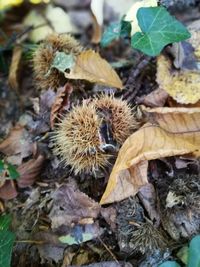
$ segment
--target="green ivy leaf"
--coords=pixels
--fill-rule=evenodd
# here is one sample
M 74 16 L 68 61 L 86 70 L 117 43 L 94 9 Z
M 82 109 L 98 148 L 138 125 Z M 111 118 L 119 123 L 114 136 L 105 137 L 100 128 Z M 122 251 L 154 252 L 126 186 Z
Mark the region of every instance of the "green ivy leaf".
M 11 223 L 11 219 L 12 219 L 10 215 L 8 214 L 6 215 L 4 215 L 0 217 L 0 231 L 4 231 L 8 230 Z
M 7 170 L 9 174 L 9 178 L 14 180 L 15 179 L 19 178 L 20 175 L 19 174 L 16 169 L 13 165 L 8 163 L 7 166 Z
M 56 53 L 52 63 L 50 69 L 46 75 L 46 76 L 50 75 L 51 70 L 52 68 L 56 68 L 58 70 L 63 73 L 65 73 L 66 69 L 71 69 L 75 63 L 74 56 L 71 54 L 67 54 L 63 52 L 56 51 Z
M 5 170 L 4 163 L 1 159 L 0 161 L 0 173 L 4 171 Z
M 198 235 L 194 237 L 191 241 L 189 245 L 189 252 L 188 267 L 200 267 L 200 235 Z
M 15 237 L 14 233 L 13 233 L 9 231 L 0 231 L 0 266 L 5 267 L 10 267 L 12 252 L 13 245 L 14 243 Z
M 165 262 L 158 266 L 161 267 L 182 267 L 175 261 L 167 261 Z
M 112 41 L 117 40 L 121 37 L 126 37 L 130 36 L 131 30 L 131 23 L 127 21 L 122 20 L 119 22 L 114 22 L 110 24 L 104 32 L 100 43 L 101 46 L 104 47 L 108 46 Z
M 168 44 L 181 41 L 190 38 L 190 34 L 183 24 L 178 21 L 168 13 L 168 11 L 163 7 L 148 7 L 144 8 L 140 8 L 137 13 L 138 23 L 140 27 L 142 32 L 138 32 L 133 35 L 131 39 L 131 43 L 132 47 L 137 49 L 150 56 L 155 56 L 159 54 L 165 45 L 166 46 Z

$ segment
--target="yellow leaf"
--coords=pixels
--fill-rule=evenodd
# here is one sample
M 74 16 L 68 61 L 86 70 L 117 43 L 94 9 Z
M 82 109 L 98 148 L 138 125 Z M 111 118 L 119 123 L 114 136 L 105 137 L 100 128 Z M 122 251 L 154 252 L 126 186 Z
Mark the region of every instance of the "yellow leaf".
M 165 90 L 169 95 L 179 103 L 186 104 L 193 104 L 199 101 L 200 99 L 200 72 L 198 71 L 186 70 L 183 71 L 179 70 L 174 70 L 171 63 L 169 59 L 163 55 L 160 55 L 157 60 L 157 81 L 159 85 L 160 88 Z
M 166 157 L 191 153 L 198 157 L 200 156 L 200 108 L 162 108 L 148 109 L 144 109 L 149 120 L 150 121 L 128 138 L 123 145 L 119 152 L 118 157 L 111 173 L 106 190 L 101 200 L 101 204 L 104 204 L 122 200 L 137 193 L 140 187 L 148 183 L 147 174 L 147 166 L 148 160 L 158 159 L 156 158 Z
M 131 35 L 135 34 L 137 32 L 141 32 L 141 30 L 138 24 L 138 21 L 136 16 L 137 14 L 138 9 L 142 7 L 152 7 L 157 6 L 157 0 L 136 0 L 129 10 L 128 11 L 124 19 L 126 21 L 130 21 L 131 23 L 132 28 Z
M 65 77 L 69 79 L 82 79 L 86 80 L 90 82 L 96 83 L 112 87 L 114 87 L 122 89 L 123 87 L 122 82 L 119 77 L 115 71 L 109 64 L 106 60 L 102 59 L 99 54 L 92 50 L 86 50 L 88 51 L 84 51 L 79 55 L 77 56 L 75 64 L 70 73 L 65 73 Z
M 2 10 L 10 6 L 15 6 L 19 5 L 23 3 L 23 0 L 0 0 L 0 10 Z
M 24 26 L 33 26 L 35 29 L 30 32 L 29 39 L 34 42 L 38 42 L 44 39 L 50 34 L 54 32 L 61 33 L 71 32 L 69 33 L 77 32 L 77 28 L 72 24 L 69 16 L 63 9 L 59 7 L 55 7 L 49 4 L 46 8 L 43 16 L 36 10 L 31 10 L 25 18 L 23 22 Z M 49 24 L 46 22 L 49 21 Z

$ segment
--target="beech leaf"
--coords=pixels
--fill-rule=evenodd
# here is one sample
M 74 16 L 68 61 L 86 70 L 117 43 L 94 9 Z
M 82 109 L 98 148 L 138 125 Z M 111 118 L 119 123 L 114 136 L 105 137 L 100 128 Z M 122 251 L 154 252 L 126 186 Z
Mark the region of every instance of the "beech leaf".
M 82 79 L 86 80 L 90 82 L 101 84 L 107 86 L 114 87 L 122 89 L 123 85 L 122 86 L 122 82 L 119 77 L 115 71 L 106 60 L 103 59 L 99 54 L 92 50 L 86 50 L 88 51 L 84 51 L 77 56 L 76 61 L 74 66 L 71 70 L 69 74 L 65 72 L 65 77 L 69 79 Z
M 111 173 L 106 190 L 101 199 L 101 204 L 111 203 L 115 201 L 120 201 L 132 195 L 135 195 L 142 186 L 148 183 L 147 174 L 148 160 L 151 160 L 159 158 L 192 153 L 196 156 L 200 156 L 200 127 L 199 123 L 200 119 L 200 108 L 154 108 L 156 109 L 143 108 L 143 109 L 147 116 L 149 121 L 141 128 L 130 136 L 124 143 L 119 152 L 118 157 Z
M 169 14 L 167 10 L 163 7 L 149 7 L 145 8 L 140 8 L 137 13 L 137 17 L 139 25 L 142 31 L 143 32 L 136 32 L 132 37 L 131 41 L 132 47 L 137 49 L 150 56 L 155 56 L 159 54 L 164 47 L 168 44 L 181 41 L 190 38 L 190 34 L 185 26 Z

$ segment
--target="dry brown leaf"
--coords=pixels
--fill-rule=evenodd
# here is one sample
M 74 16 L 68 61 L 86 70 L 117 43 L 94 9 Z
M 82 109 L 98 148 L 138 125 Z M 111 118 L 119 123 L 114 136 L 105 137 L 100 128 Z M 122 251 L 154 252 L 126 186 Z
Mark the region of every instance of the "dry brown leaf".
M 14 47 L 13 52 L 12 59 L 9 71 L 9 75 L 8 80 L 10 86 L 14 89 L 19 89 L 19 72 L 21 60 L 23 50 L 21 46 L 15 46 L 15 49 Z
M 15 198 L 17 195 L 18 194 L 16 189 L 14 181 L 10 180 L 6 180 L 3 186 L 1 187 L 0 188 L 0 198 L 5 200 L 9 200 Z
M 104 0 L 91 0 L 91 5 L 90 3 L 91 10 L 93 14 L 93 28 L 94 26 L 93 33 L 92 42 L 97 44 L 98 43 L 100 42 L 102 34 L 102 29 L 104 16 L 103 12 Z
M 96 218 L 100 211 L 100 205 L 92 199 L 85 194 L 79 191 L 73 183 L 64 184 L 59 188 L 56 191 L 53 195 L 53 202 L 52 209 L 49 216 L 51 220 L 52 224 L 52 228 L 57 228 L 62 225 L 71 226 L 72 223 L 77 223 L 83 219 L 87 218 Z
M 17 169 L 18 173 L 20 174 L 20 178 L 17 181 L 17 183 L 20 188 L 24 188 L 30 186 L 34 183 L 38 176 L 41 170 L 44 160 L 44 156 L 40 155 L 35 159 L 31 159 L 27 162 L 20 165 Z
M 138 104 L 144 104 L 145 106 L 154 107 L 160 107 L 164 106 L 165 103 L 168 97 L 168 93 L 164 90 L 159 88 L 149 94 L 145 96 L 138 98 L 137 101 Z
M 74 67 L 72 68 L 70 73 L 65 73 L 65 77 L 69 79 L 82 79 L 86 80 L 90 82 L 96 83 L 112 87 L 114 87 L 122 89 L 123 87 L 122 82 L 119 77 L 115 70 L 111 67 L 107 61 L 102 58 L 99 54 L 92 50 L 88 50 L 80 53 L 81 54 L 77 56 L 76 62 Z
M 110 202 L 119 201 L 137 193 L 140 187 L 148 183 L 147 172 L 148 160 L 177 155 L 181 155 L 189 153 L 192 153 L 197 156 L 200 156 L 200 108 L 186 109 L 188 108 L 157 108 L 153 109 L 143 108 L 149 118 L 149 123 L 146 124 L 126 140 L 119 152 L 118 157 L 114 166 L 105 192 L 101 200 L 101 204 L 112 203 Z
M 54 102 L 51 108 L 50 121 L 51 129 L 53 129 L 56 119 L 62 112 L 63 111 L 68 109 L 70 105 L 69 104 L 69 98 L 73 90 L 73 88 L 71 84 L 67 83 L 65 86 L 59 89 L 58 88 L 58 92 Z
M 32 153 L 34 149 L 34 144 L 33 144 L 28 132 L 24 128 L 23 126 L 15 126 L 17 127 L 13 128 L 7 138 L 1 143 L 0 144 L 0 152 L 4 153 L 7 156 L 12 156 L 12 159 L 9 160 L 10 163 L 18 165 L 22 163 L 23 158 L 27 157 L 32 154 Z

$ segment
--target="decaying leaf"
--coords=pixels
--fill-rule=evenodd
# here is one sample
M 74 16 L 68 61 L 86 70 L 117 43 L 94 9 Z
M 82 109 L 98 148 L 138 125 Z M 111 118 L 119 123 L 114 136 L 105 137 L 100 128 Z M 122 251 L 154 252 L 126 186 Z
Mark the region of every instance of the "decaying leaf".
M 131 7 L 128 11 L 125 17 L 125 20 L 131 22 L 132 28 L 131 35 L 135 34 L 137 32 L 141 32 L 141 30 L 138 24 L 138 20 L 136 16 L 139 9 L 139 8 L 144 7 L 153 7 L 157 6 L 157 0 L 147 0 L 143 1 L 137 0 L 136 1 L 132 1 L 134 2 Z
M 191 43 L 195 50 L 194 52 L 199 62 L 200 58 L 200 20 L 195 20 L 195 21 L 190 24 L 189 23 L 188 29 L 191 33 L 191 38 L 189 40 L 190 44 Z
M 168 97 L 168 93 L 164 90 L 160 88 L 158 88 L 149 94 L 145 96 L 143 96 L 137 99 L 137 104 L 144 104 L 145 106 L 154 107 L 159 107 L 164 106 L 165 103 Z
M 110 202 L 119 201 L 137 193 L 140 187 L 148 183 L 147 172 L 148 160 L 177 155 L 181 155 L 189 153 L 192 153 L 197 156 L 200 156 L 200 127 L 199 123 L 200 119 L 200 109 L 198 108 L 189 109 L 185 108 L 160 108 L 150 109 L 146 108 L 145 111 L 148 117 L 149 122 L 128 138 L 123 145 L 119 152 L 118 157 L 111 173 L 106 190 L 101 200 L 101 204 L 112 203 Z
M 82 79 L 87 80 L 90 82 L 96 83 L 112 87 L 115 87 L 121 89 L 123 88 L 122 82 L 117 74 L 107 61 L 101 58 L 99 54 L 92 50 L 88 50 L 80 53 L 77 57 L 75 65 L 71 70 L 70 73 L 65 73 L 65 77 L 69 79 Z
M 63 185 L 59 188 L 57 190 L 53 195 L 53 206 L 49 216 L 52 222 L 52 228 L 57 228 L 62 225 L 71 226 L 71 223 L 78 223 L 81 219 L 86 218 L 96 218 L 100 211 L 100 205 L 90 198 L 85 194 L 81 192 L 72 184 L 66 184 L 64 185 Z
M 69 102 L 69 98 L 73 90 L 73 88 L 71 84 L 67 83 L 65 86 L 59 89 L 54 102 L 51 108 L 50 121 L 51 128 L 53 129 L 54 125 L 56 120 L 62 112 L 63 111 L 68 109 L 70 105 Z
M 4 153 L 6 156 L 10 157 L 9 160 L 10 163 L 18 165 L 22 163 L 23 158 L 25 158 L 31 155 L 33 151 L 34 147 L 34 145 L 28 133 L 25 128 L 19 125 L 14 128 L 11 131 L 7 138 L 1 143 L 0 144 L 0 152 Z
M 0 198 L 5 200 L 9 200 L 15 198 L 17 195 L 18 194 L 16 189 L 14 181 L 10 180 L 6 180 L 3 186 L 1 187 L 0 188 Z
M 14 89 L 18 89 L 19 87 L 19 71 L 21 60 L 23 50 L 21 46 L 15 46 L 15 49 L 14 47 L 13 52 L 11 64 L 9 70 L 9 74 L 8 81 L 10 86 Z
M 20 165 L 17 169 L 20 175 L 20 179 L 17 182 L 18 186 L 21 188 L 27 187 L 32 185 L 34 183 L 38 176 L 41 170 L 44 160 L 44 156 L 40 155 L 35 159 L 31 159 L 27 162 Z
M 157 81 L 159 85 L 159 87 L 163 89 L 174 99 L 179 103 L 186 104 L 193 104 L 199 101 L 200 99 L 200 72 L 198 71 L 187 70 L 187 71 L 174 70 L 172 69 L 172 65 L 169 59 L 163 55 L 162 55 L 158 57 L 157 62 Z
M 95 43 L 99 43 L 101 39 L 102 32 L 103 18 L 103 12 L 104 0 L 92 0 L 91 3 L 90 7 L 93 14 L 94 27 L 93 32 L 92 42 Z

